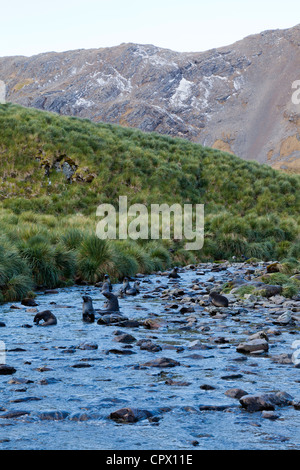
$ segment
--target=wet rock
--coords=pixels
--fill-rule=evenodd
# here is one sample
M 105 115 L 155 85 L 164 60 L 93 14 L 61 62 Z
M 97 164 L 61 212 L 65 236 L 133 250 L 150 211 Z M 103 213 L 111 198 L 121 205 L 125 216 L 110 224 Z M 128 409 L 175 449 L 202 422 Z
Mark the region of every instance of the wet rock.
M 35 307 L 39 305 L 34 299 L 30 298 L 24 298 L 21 302 L 22 305 L 30 307 Z
M 114 313 L 110 314 L 106 314 L 100 317 L 97 322 L 98 325 L 102 325 L 119 324 L 123 321 L 128 320 L 128 318 L 124 316 L 120 313 Z
M 272 322 L 275 324 L 281 325 L 283 326 L 294 323 L 294 321 L 292 318 L 292 312 L 290 311 L 286 311 L 275 320 Z
M 268 351 L 269 347 L 268 343 L 269 342 L 264 339 L 253 339 L 240 344 L 236 347 L 237 352 L 244 353 L 251 353 L 261 351 Z
M 294 401 L 293 399 L 292 406 L 295 408 L 293 409 L 300 410 L 300 399 L 295 399 Z
M 249 394 L 245 391 L 243 389 L 235 388 L 231 388 L 225 392 L 225 395 L 229 397 L 239 399 L 244 396 Z
M 44 412 L 38 413 L 38 416 L 40 420 L 47 421 L 61 421 L 65 419 L 69 416 L 69 413 L 65 411 L 48 411 Z
M 149 361 L 143 364 L 141 364 L 142 366 L 153 367 L 169 368 L 172 367 L 179 366 L 180 364 L 179 362 L 170 358 L 162 357 L 163 358 L 158 358 L 151 361 Z
M 243 396 L 240 398 L 240 402 L 243 408 L 250 412 L 266 410 L 274 410 L 275 406 L 268 395 L 267 394 L 265 395 L 249 395 Z
M 28 411 L 16 410 L 14 411 L 9 411 L 5 413 L 1 414 L 0 413 L 0 418 L 7 419 L 13 419 L 18 418 L 25 415 L 29 415 L 31 413 Z
M 42 400 L 41 398 L 37 397 L 23 397 L 21 398 L 10 400 L 11 403 L 17 403 L 33 401 L 38 401 Z
M 122 408 L 114 412 L 110 413 L 109 418 L 110 419 L 118 422 L 127 423 L 132 423 L 145 419 L 152 417 L 152 413 L 151 412 L 147 410 L 134 408 L 130 408 L 126 407 L 127 408 Z
M 292 358 L 292 354 L 282 353 L 282 354 L 271 356 L 271 361 L 272 361 L 279 364 L 292 364 L 293 362 Z
M 146 319 L 140 323 L 144 328 L 149 329 L 156 329 L 160 328 L 161 325 L 160 324 L 157 320 L 151 319 Z
M 262 418 L 271 420 L 275 420 L 279 418 L 280 416 L 272 411 L 263 411 L 262 414 Z
M 265 297 L 269 298 L 282 293 L 282 286 L 276 285 L 265 284 L 260 290 L 256 291 L 254 291 L 254 294 L 260 294 L 264 296 Z
M 158 352 L 162 350 L 162 347 L 159 345 L 155 343 L 154 343 L 149 339 L 142 339 L 137 342 L 137 345 L 141 347 L 139 348 L 142 350 L 146 350 L 150 352 Z
M 102 417 L 101 416 L 99 413 L 88 413 L 84 412 L 82 413 L 76 413 L 72 414 L 69 418 L 70 421 L 81 422 L 92 420 L 96 420 Z
M 191 382 L 179 381 L 175 381 L 172 379 L 167 379 L 165 382 L 166 385 L 177 386 L 187 386 L 191 385 Z
M 11 379 L 8 382 L 8 384 L 27 384 L 34 383 L 34 381 L 28 379 L 20 378 L 15 378 L 15 377 Z
M 6 324 L 4 322 L 0 321 L 0 327 L 6 327 Z
M 109 354 L 126 355 L 132 355 L 137 353 L 133 351 L 128 349 L 111 349 L 107 351 L 106 352 L 107 356 Z
M 287 406 L 292 404 L 293 400 L 291 396 L 284 392 L 278 392 L 276 393 L 269 393 L 254 395 L 247 395 L 240 398 L 240 402 L 243 408 L 250 412 L 255 411 L 270 410 L 274 410 L 276 406 Z
M 136 328 L 141 326 L 139 322 L 135 320 L 130 320 L 130 319 L 128 320 L 123 320 L 118 323 L 119 326 L 123 327 L 132 328 Z
M 229 341 L 227 340 L 226 339 L 226 338 L 222 336 L 217 336 L 219 337 L 212 337 L 208 339 L 213 343 L 218 344 L 225 344 Z
M 224 411 L 236 406 L 237 405 L 199 405 L 199 410 L 202 411 Z
M 63 354 L 72 354 L 76 353 L 76 348 L 74 346 L 70 346 L 72 347 L 65 348 L 60 352 Z
M 204 350 L 211 349 L 214 348 L 210 345 L 206 345 L 208 344 L 203 343 L 199 340 L 196 340 L 189 343 L 188 348 L 190 350 Z
M 242 378 L 244 376 L 241 374 L 228 374 L 230 375 L 221 376 L 221 379 L 224 380 L 234 380 Z
M 133 336 L 129 334 L 120 334 L 122 335 L 117 335 L 115 339 L 114 337 L 114 341 L 128 344 L 132 343 L 136 341 L 136 338 Z
M 193 413 L 194 414 L 199 413 L 199 412 L 195 407 L 187 405 L 188 406 L 184 406 L 180 409 L 182 410 L 189 413 Z
M 98 345 L 96 343 L 84 342 L 85 343 L 81 343 L 78 347 L 77 345 L 76 349 L 83 350 L 94 350 L 98 349 Z
M 181 314 L 190 313 L 194 312 L 195 310 L 193 306 L 188 306 L 190 307 L 182 307 L 179 311 Z
M 264 340 L 268 341 L 268 337 L 266 332 L 262 330 L 257 332 L 256 333 L 249 336 L 248 339 L 248 340 L 252 341 L 250 340 L 261 339 L 266 339 Z
M 54 384 L 58 382 L 60 382 L 60 380 L 59 379 L 51 378 L 45 378 L 41 380 L 38 383 L 41 385 L 49 385 Z
M 38 370 L 36 371 L 41 372 L 53 371 L 53 369 L 49 367 L 45 366 L 41 366 L 43 367 L 40 367 L 34 370 Z
M 202 384 L 200 387 L 200 389 L 208 391 L 211 390 L 215 390 L 216 388 L 217 387 L 207 384 Z
M 286 298 L 285 297 L 280 295 L 275 295 L 277 296 L 270 297 L 269 300 L 273 303 L 277 305 L 279 305 L 283 304 L 286 300 Z
M 70 366 L 73 368 L 89 368 L 93 366 L 87 363 L 81 362 L 83 363 L 77 363 L 73 365 Z
M 11 375 L 15 373 L 16 371 L 16 369 L 15 368 L 4 364 L 0 364 L 0 375 Z

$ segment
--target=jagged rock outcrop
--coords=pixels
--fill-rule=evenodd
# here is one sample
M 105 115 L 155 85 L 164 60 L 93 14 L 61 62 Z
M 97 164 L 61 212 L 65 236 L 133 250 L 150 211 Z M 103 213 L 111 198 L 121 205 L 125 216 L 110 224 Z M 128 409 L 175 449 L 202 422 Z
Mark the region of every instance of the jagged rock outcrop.
M 6 83 L 8 101 L 22 105 L 90 119 L 118 124 L 185 138 L 209 146 L 234 153 L 245 159 L 252 159 L 269 164 L 273 167 L 300 171 L 300 103 L 300 91 L 292 88 L 293 83 L 300 79 L 300 25 L 290 29 L 269 31 L 250 36 L 229 46 L 198 53 L 180 53 L 150 45 L 126 44 L 109 48 L 70 51 L 62 53 L 49 52 L 30 57 L 0 57 L 0 79 Z

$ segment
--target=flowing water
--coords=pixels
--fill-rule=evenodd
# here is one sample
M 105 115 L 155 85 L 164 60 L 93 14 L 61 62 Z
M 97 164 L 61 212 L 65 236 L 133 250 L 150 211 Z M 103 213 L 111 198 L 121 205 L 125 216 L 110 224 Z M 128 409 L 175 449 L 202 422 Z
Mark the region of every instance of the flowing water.
M 279 418 L 273 421 L 262 417 L 261 412 L 250 413 L 241 408 L 239 401 L 225 395 L 226 389 L 240 388 L 250 393 L 285 391 L 295 398 L 299 397 L 300 370 L 291 365 L 273 363 L 269 356 L 291 351 L 291 343 L 300 337 L 297 330 L 283 326 L 281 336 L 271 337 L 269 353 L 256 356 L 246 356 L 236 352 L 236 346 L 250 334 L 273 325 L 265 309 L 248 309 L 245 313 L 216 319 L 195 303 L 195 313 L 179 313 L 178 309 L 164 308 L 175 302 L 180 307 L 179 299 L 162 300 L 158 290 L 150 297 L 144 296 L 160 286 L 172 287 L 175 283 L 166 277 L 151 275 L 143 280 L 140 296 L 119 299 L 121 312 L 130 319 L 141 320 L 149 318 L 159 322 L 159 328 L 151 329 L 87 324 L 82 322 L 82 294 L 91 295 L 95 308 L 101 308 L 105 300 L 99 288 L 80 286 L 58 290 L 57 294 L 41 294 L 36 298 L 38 311 L 51 310 L 58 319 L 58 325 L 44 328 L 33 324 L 34 312 L 18 304 L 23 309 L 11 309 L 9 304 L 0 307 L 0 320 L 7 325 L 0 329 L 0 339 L 6 345 L 6 364 L 17 369 L 14 375 L 0 375 L 0 449 L 18 450 L 61 449 L 151 450 L 170 449 L 300 449 L 300 412 L 290 406 L 278 409 Z M 157 419 L 144 419 L 132 424 L 120 423 L 109 419 L 109 413 L 124 407 L 150 410 Z M 128 346 L 114 341 L 116 329 L 131 334 L 138 340 L 148 338 L 162 347 L 162 351 L 152 352 L 141 350 L 135 342 Z M 204 282 L 213 275 L 209 270 L 203 275 L 198 275 L 196 270 L 185 269 L 178 284 L 188 292 L 195 281 Z M 171 368 L 161 368 L 141 365 L 159 357 L 167 357 L 181 364 Z M 201 405 L 229 405 L 225 410 L 198 410 Z M 199 338 L 208 349 L 191 350 L 190 343 Z M 212 273 L 216 280 L 226 281 L 231 270 Z M 98 349 L 84 350 L 75 347 L 85 342 L 98 344 Z M 197 320 L 195 327 L 187 326 L 187 319 L 192 314 Z M 58 412 L 55 419 L 45 419 L 45 413 Z M 4 416 L 9 412 L 25 412 L 8 418 Z M 30 328 L 21 327 L 25 324 L 34 325 Z M 116 353 L 116 349 L 130 354 Z

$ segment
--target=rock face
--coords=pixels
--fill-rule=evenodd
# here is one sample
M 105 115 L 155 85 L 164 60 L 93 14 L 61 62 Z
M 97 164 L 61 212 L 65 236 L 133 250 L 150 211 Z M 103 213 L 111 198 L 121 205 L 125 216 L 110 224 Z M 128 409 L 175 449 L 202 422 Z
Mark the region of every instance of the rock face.
M 267 31 L 248 37 L 229 46 L 198 53 L 180 53 L 150 45 L 126 44 L 109 48 L 44 53 L 29 58 L 21 56 L 0 58 L 0 79 L 7 85 L 6 101 L 64 114 L 123 125 L 180 137 L 233 153 L 245 159 L 253 159 L 270 164 L 276 168 L 288 168 L 300 172 L 300 113 L 299 94 L 294 82 L 300 79 L 297 66 L 300 60 L 300 24 L 291 29 Z
M 4 82 L 2 81 L 0 81 L 0 104 L 4 104 L 6 101 L 6 87 Z

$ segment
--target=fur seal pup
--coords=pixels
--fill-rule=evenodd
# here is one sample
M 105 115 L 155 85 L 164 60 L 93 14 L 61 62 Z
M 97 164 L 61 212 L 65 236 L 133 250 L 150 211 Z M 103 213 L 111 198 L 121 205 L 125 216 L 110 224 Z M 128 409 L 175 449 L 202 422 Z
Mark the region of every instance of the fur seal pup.
M 102 315 L 101 316 L 96 323 L 100 325 L 105 324 L 110 324 L 125 320 L 128 318 L 123 316 L 119 310 L 119 305 L 117 296 L 107 290 L 103 292 L 103 294 L 107 299 L 108 300 L 105 305 L 105 310 L 97 310 L 98 313 Z
M 178 267 L 174 267 L 172 271 L 168 276 L 169 278 L 176 279 L 181 277 L 178 274 Z
M 104 314 L 108 313 L 119 312 L 119 304 L 117 296 L 107 290 L 102 292 L 103 294 L 107 299 L 105 310 L 97 310 L 100 314 Z
M 45 310 L 47 311 L 40 312 L 35 315 L 33 322 L 37 324 L 36 325 L 42 326 L 46 326 L 55 325 L 57 324 L 57 320 L 55 316 L 50 310 Z M 40 320 L 45 320 L 43 321 L 45 322 L 40 325 L 39 324 Z
M 108 285 L 109 291 L 112 291 L 113 290 L 109 275 L 107 274 L 105 274 L 104 277 L 104 284 L 107 283 Z
M 119 291 L 118 296 L 120 297 L 124 297 L 124 296 L 127 292 L 127 290 L 131 289 L 130 282 L 129 284 L 129 279 L 126 277 L 124 277 L 123 282 L 123 284 Z
M 214 291 L 211 291 L 209 294 L 209 298 L 211 302 L 214 306 L 221 307 L 228 307 L 228 299 L 224 296 Z
M 127 290 L 131 289 L 130 282 L 129 284 L 129 280 L 126 276 L 123 281 L 123 284 L 122 289 L 125 294 L 127 293 Z
M 126 294 L 128 295 L 132 295 L 134 296 L 140 293 L 139 287 L 140 283 L 139 281 L 135 281 L 133 287 L 126 290 Z
M 83 311 L 82 320 L 87 323 L 93 323 L 95 320 L 95 312 L 93 307 L 92 298 L 89 296 L 83 296 Z

